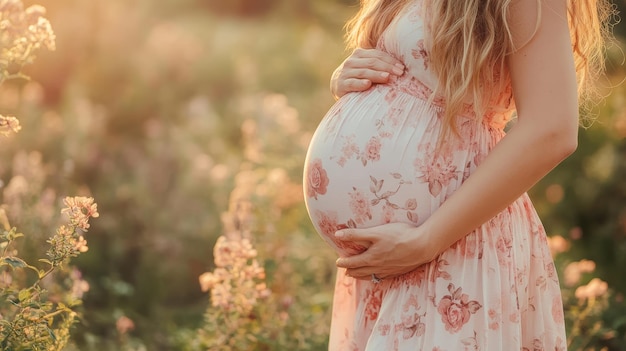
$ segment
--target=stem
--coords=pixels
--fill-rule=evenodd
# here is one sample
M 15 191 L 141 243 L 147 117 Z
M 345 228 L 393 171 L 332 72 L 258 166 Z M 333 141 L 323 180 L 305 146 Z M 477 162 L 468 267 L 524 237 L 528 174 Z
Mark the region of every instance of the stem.
M 39 276 L 39 273 L 38 275 L 38 279 L 31 285 L 30 289 L 32 289 L 36 286 L 38 286 L 40 282 L 58 268 L 61 264 L 56 264 L 53 262 L 51 262 L 50 267 L 47 271 L 45 271 L 43 275 Z M 70 257 L 68 253 L 58 262 L 62 262 L 66 260 Z M 76 231 L 76 226 L 72 226 L 71 228 L 73 235 Z
M 49 314 L 42 317 L 39 320 L 45 319 L 52 318 L 63 313 L 68 312 L 64 309 L 61 309 Z
M 7 245 L 5 247 L 3 251 L 2 258 L 6 257 L 6 256 L 8 249 L 9 248 L 13 241 L 14 240 L 9 240 L 8 242 L 7 240 Z
M 592 308 L 595 303 L 595 296 L 588 299 L 587 306 L 583 309 L 580 312 L 576 318 L 572 327 L 572 330 L 568 339 L 568 347 L 573 341 L 575 336 L 579 336 L 582 340 L 583 338 L 582 344 L 588 344 L 590 339 L 589 337 L 583 337 L 582 332 L 581 334 L 582 328 L 582 323 L 592 311 Z M 588 339 L 587 342 L 583 339 Z

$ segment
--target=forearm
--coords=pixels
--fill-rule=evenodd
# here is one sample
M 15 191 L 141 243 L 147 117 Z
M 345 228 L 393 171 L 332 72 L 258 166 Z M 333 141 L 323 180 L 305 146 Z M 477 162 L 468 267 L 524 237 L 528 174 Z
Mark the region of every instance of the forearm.
M 429 239 L 437 254 L 446 249 L 455 242 L 502 211 L 531 187 L 570 154 L 575 150 L 576 132 L 567 133 L 553 127 L 554 132 L 539 131 L 531 124 L 526 125 L 520 122 L 491 152 L 484 161 L 455 193 L 441 205 L 423 225 Z

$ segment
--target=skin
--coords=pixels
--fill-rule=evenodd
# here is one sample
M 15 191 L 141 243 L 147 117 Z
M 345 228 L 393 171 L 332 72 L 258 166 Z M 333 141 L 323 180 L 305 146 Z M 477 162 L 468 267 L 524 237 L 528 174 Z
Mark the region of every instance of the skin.
M 401 76 L 404 72 L 405 68 L 401 61 L 382 51 L 374 49 L 366 49 L 358 48 L 336 69 L 331 78 L 331 91 L 336 99 L 337 99 L 350 92 L 358 92 L 367 90 L 374 84 L 382 84 L 387 83 L 391 75 Z
M 367 241 L 372 244 L 366 251 L 358 255 L 338 259 L 336 263 L 338 267 L 347 269 L 345 273 L 358 279 L 370 280 L 373 273 L 383 279 L 397 276 L 411 271 L 422 265 L 431 261 L 457 241 L 502 211 L 575 150 L 577 146 L 578 122 L 577 84 L 566 11 L 566 0 L 520 1 L 514 4 L 515 21 L 510 21 L 514 41 L 522 47 L 508 56 L 507 63 L 510 72 L 519 121 L 493 150 L 485 160 L 455 193 L 418 228 L 401 222 L 364 229 L 341 230 L 335 234 L 338 239 L 348 241 Z M 345 71 L 347 59 L 337 76 L 335 93 L 339 96 L 351 86 L 349 80 L 358 78 Z M 537 6 L 541 6 L 541 18 L 537 32 L 531 37 L 536 25 Z

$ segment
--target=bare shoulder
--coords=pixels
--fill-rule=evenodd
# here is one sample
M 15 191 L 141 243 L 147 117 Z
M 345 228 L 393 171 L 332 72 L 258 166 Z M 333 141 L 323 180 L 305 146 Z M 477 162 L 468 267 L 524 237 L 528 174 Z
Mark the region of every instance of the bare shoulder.
M 514 50 L 517 51 L 529 43 L 542 29 L 546 24 L 551 25 L 567 25 L 567 0 L 512 0 L 508 10 L 507 19 Z
M 571 41 L 571 36 L 567 18 L 567 0 L 514 0 L 511 15 L 515 17 L 510 24 L 511 33 L 523 44 L 507 56 L 507 61 L 520 121 L 524 119 L 542 124 L 542 128 L 547 127 L 547 123 L 554 123 L 553 127 L 577 130 L 578 119 L 577 84 L 576 72 Z

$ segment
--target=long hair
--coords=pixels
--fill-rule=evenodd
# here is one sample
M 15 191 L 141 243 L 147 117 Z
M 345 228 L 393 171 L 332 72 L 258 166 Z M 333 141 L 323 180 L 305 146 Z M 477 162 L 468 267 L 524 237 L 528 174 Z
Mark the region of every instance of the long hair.
M 493 96 L 500 89 L 485 89 L 484 83 L 505 84 L 504 71 L 506 56 L 518 49 L 514 47 L 508 20 L 511 0 L 424 0 L 426 8 L 426 24 L 430 31 L 428 40 L 431 66 L 440 82 L 433 94 L 443 97 L 446 102 L 443 135 L 450 131 L 456 131 L 455 117 L 461 110 L 468 96 L 473 99 L 473 106 L 477 116 L 481 116 Z M 577 76 L 579 96 L 583 102 L 594 95 L 594 81 L 604 70 L 604 52 L 606 40 L 610 37 L 610 20 L 615 14 L 615 7 L 607 0 L 568 0 L 568 17 Z M 410 0 L 361 0 L 360 11 L 346 24 L 348 48 L 374 48 L 386 27 Z M 541 15 L 539 10 L 537 22 Z

